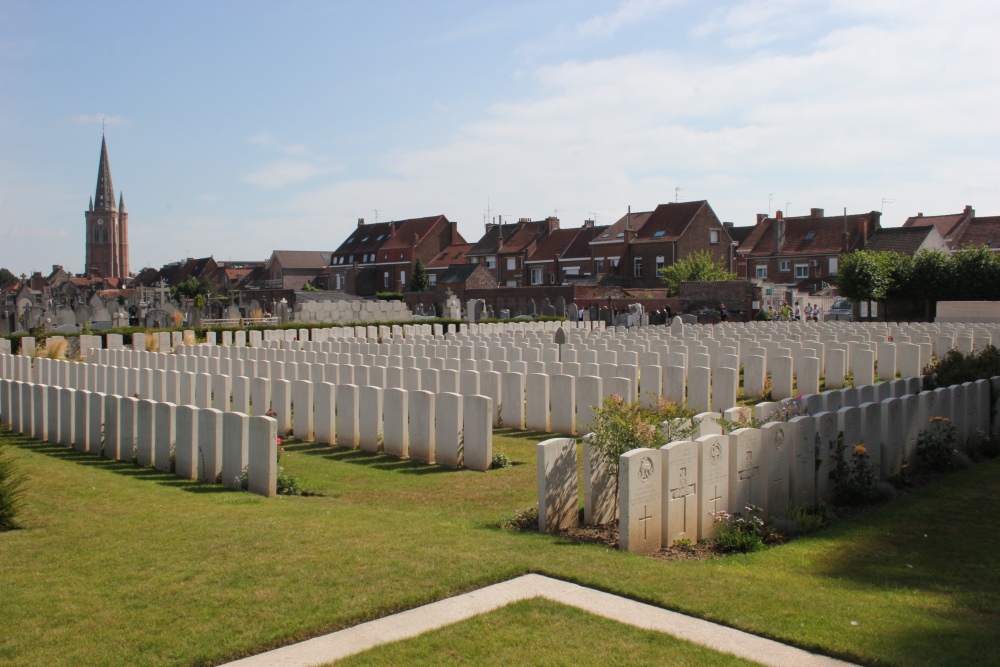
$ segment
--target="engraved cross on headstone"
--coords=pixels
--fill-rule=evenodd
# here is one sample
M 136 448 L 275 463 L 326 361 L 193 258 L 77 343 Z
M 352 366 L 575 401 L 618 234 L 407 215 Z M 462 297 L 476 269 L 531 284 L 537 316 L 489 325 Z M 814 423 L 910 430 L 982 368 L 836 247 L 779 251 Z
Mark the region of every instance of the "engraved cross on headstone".
M 648 522 L 653 518 L 649 515 L 647 506 L 644 504 L 644 509 L 643 516 L 641 516 L 639 520 L 642 525 L 644 530 L 644 534 L 643 538 L 648 540 Z
M 752 458 L 753 453 L 751 449 L 746 452 L 746 457 L 744 469 L 739 471 L 739 479 L 747 481 L 749 486 L 748 498 L 752 501 L 753 497 L 752 485 L 753 483 L 753 478 L 759 475 L 759 466 L 754 466 Z
M 713 486 L 715 496 L 708 499 L 708 503 L 712 503 L 712 512 L 717 515 L 718 511 L 718 501 L 722 500 L 722 496 L 718 492 L 718 485 Z
M 680 478 L 678 487 L 670 490 L 671 498 L 676 499 L 683 499 L 683 506 L 682 511 L 684 519 L 683 522 L 683 532 L 688 533 L 687 524 L 687 504 L 688 498 L 694 495 L 696 490 L 694 485 L 690 485 L 686 484 L 687 480 L 687 473 L 686 468 L 681 468 L 679 472 Z

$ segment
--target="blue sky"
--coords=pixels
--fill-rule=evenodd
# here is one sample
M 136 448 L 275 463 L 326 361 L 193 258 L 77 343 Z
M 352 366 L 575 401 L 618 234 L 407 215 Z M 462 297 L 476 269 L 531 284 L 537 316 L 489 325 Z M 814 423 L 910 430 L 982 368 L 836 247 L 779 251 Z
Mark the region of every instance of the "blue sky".
M 334 249 L 362 217 L 370 221 L 445 213 L 471 242 L 479 237 L 487 210 L 506 219 L 557 214 L 566 228 L 596 215 L 600 224 L 675 199 L 708 199 L 720 218 L 746 226 L 770 206 L 798 215 L 813 207 L 854 212 L 885 208 L 884 225 L 899 225 L 908 215 L 956 212 L 971 203 L 980 215 L 1000 215 L 1000 71 L 1000 5 L 994 3 L 760 1 L 721 3 L 644 0 L 629 2 L 15 2 L 0 0 L 0 264 L 20 273 L 60 265 L 82 271 L 84 211 L 95 186 L 103 117 L 115 189 L 124 192 L 130 219 L 132 269 L 208 254 L 220 259 L 265 259 L 273 249 Z

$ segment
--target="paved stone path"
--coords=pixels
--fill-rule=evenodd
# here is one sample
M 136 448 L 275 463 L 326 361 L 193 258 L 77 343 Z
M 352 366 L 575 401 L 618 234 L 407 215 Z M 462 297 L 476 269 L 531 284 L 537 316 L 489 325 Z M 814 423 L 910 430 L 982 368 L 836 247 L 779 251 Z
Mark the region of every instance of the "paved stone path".
M 616 621 L 644 629 L 662 632 L 715 650 L 774 667 L 842 667 L 852 664 L 812 653 L 744 632 L 603 592 L 536 574 L 530 574 L 302 642 L 229 663 L 224 667 L 303 667 L 323 665 L 383 644 L 413 637 L 482 614 L 518 601 L 542 597 Z

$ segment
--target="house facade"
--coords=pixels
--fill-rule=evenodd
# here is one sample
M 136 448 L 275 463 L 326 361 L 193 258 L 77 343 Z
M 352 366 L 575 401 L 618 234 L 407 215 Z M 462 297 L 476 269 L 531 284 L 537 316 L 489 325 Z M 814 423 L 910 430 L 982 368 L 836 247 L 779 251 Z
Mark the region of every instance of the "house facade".
M 783 285 L 814 293 L 833 283 L 838 272 L 840 255 L 855 250 L 865 248 L 868 240 L 880 227 L 881 212 L 876 211 L 852 215 L 825 216 L 823 209 L 813 208 L 808 216 L 786 217 L 778 210 L 773 218 L 761 216 L 754 230 L 737 249 L 738 275 L 744 275 L 749 279 Z

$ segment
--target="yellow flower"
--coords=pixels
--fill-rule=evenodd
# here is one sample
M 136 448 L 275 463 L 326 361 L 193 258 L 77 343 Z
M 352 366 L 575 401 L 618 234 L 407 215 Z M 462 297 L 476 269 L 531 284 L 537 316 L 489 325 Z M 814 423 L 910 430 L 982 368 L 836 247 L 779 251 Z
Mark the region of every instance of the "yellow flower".
M 942 422 L 945 423 L 950 423 L 950 419 L 946 418 L 941 418 Z
M 859 456 L 862 456 L 866 454 L 866 448 L 864 444 L 860 444 L 855 446 L 855 454 Z

